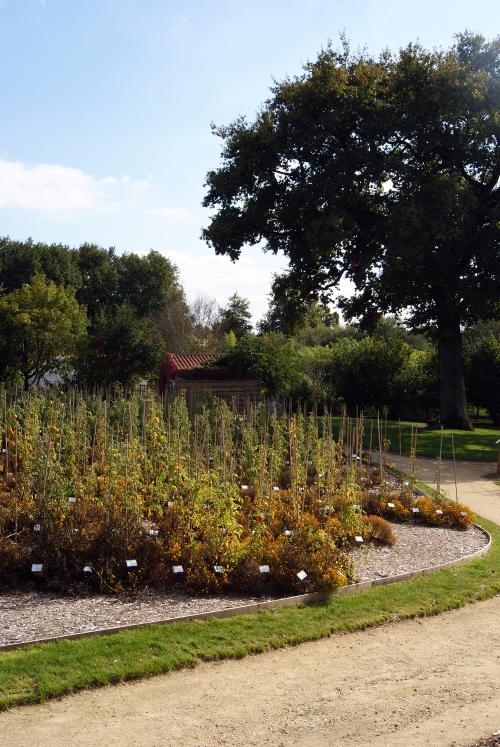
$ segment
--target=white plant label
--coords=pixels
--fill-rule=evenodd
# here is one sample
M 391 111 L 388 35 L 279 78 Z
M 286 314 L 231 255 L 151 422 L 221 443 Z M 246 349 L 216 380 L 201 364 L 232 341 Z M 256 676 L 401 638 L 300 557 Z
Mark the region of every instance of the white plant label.
M 463 511 L 459 513 L 461 514 L 459 515 L 463 516 L 467 516 L 467 512 Z
M 174 574 L 180 574 L 184 572 L 183 566 L 181 565 L 173 565 L 172 568 Z
M 223 567 L 219 565 L 214 565 L 214 569 L 215 573 L 223 573 Z
M 157 529 L 149 529 L 149 535 L 154 537 L 158 536 L 159 532 L 159 530 Z
M 41 530 L 41 524 L 35 524 L 33 527 L 33 531 L 36 532 L 40 532 Z
M 363 539 L 362 536 L 355 536 L 355 541 L 359 543 L 363 543 Z
M 74 503 L 72 504 L 76 503 L 76 497 L 69 497 L 68 500 L 69 503 Z
M 436 509 L 436 514 L 438 515 L 442 515 L 443 513 L 444 512 L 440 509 L 438 509 L 437 511 Z
M 395 506 L 395 504 L 391 502 L 388 502 L 387 505 L 389 508 L 394 508 Z
M 263 565 L 259 566 L 259 571 L 261 574 L 264 573 L 268 573 L 270 572 L 269 565 Z
M 91 567 L 92 566 L 87 565 L 85 567 L 84 565 L 83 572 L 86 573 L 92 573 L 93 571 Z
M 173 501 L 168 501 L 167 503 L 167 507 L 170 508 L 173 506 Z
M 293 536 L 293 531 L 288 529 L 286 529 L 285 531 L 284 529 L 284 534 L 286 537 L 290 537 Z
M 419 508 L 415 507 L 412 507 L 412 512 L 416 514 L 417 513 L 419 513 Z
M 242 484 L 241 487 L 242 490 L 248 490 L 249 486 L 247 485 Z
M 303 569 L 296 574 L 298 578 L 302 581 L 306 579 L 304 578 L 307 578 L 307 574 Z
M 274 486 L 273 489 L 274 491 L 279 492 L 280 490 L 279 486 Z
M 128 559 L 127 558 L 126 563 L 127 568 L 130 568 L 137 567 L 138 564 L 136 559 Z
M 36 573 L 42 572 L 43 568 L 43 564 L 38 564 L 34 563 L 31 567 L 31 572 Z

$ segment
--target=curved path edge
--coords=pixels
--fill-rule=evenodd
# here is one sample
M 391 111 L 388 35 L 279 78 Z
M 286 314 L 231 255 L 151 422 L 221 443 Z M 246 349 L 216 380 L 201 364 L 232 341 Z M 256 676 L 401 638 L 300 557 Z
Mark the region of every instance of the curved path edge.
M 203 613 L 196 613 L 157 620 L 103 628 L 87 631 L 0 645 L 0 652 L 10 650 L 56 642 L 62 640 L 72 640 L 88 637 L 109 635 L 154 625 L 166 625 L 182 622 L 201 621 L 212 618 L 224 618 L 242 615 L 253 614 L 264 611 L 272 611 L 283 607 L 294 606 L 307 606 L 321 603 L 338 596 L 348 596 L 358 594 L 377 586 L 381 586 L 406 581 L 463 564 L 483 556 L 491 549 L 492 539 L 488 531 L 478 524 L 474 524 L 485 536 L 487 540 L 485 545 L 474 552 L 444 563 L 430 566 L 403 574 L 399 574 L 348 585 L 329 592 L 313 592 L 260 602 L 242 606 L 225 608 Z

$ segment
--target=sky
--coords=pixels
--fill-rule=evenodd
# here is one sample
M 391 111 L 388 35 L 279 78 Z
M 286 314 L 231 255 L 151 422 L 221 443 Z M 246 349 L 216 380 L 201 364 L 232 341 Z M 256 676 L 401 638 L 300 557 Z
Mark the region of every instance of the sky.
M 283 257 L 263 253 L 259 248 L 246 248 L 236 264 L 216 255 L 199 237 L 209 220 L 209 211 L 201 207 L 206 173 L 220 164 L 220 142 L 211 132 L 210 123 L 228 124 L 242 114 L 251 119 L 268 96 L 272 82 L 298 73 L 331 40 L 335 45 L 344 31 L 354 48 L 365 47 L 374 54 L 387 47 L 394 51 L 418 39 L 425 47 L 449 46 L 455 34 L 468 28 L 490 38 L 500 32 L 500 4 L 495 0 L 221 0 L 0 0 L 1 97 L 0 140 L 0 235 L 79 246 L 83 241 L 141 254 L 155 248 L 170 258 L 177 266 L 189 299 L 201 294 L 218 299 L 220 305 L 235 291 L 249 299 L 254 320 L 265 314 L 272 275 L 287 266 Z

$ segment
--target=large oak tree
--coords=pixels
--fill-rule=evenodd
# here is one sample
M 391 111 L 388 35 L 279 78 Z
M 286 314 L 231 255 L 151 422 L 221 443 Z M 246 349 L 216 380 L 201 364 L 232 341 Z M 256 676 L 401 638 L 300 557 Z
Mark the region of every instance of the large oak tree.
M 441 419 L 446 426 L 468 427 L 460 332 L 463 324 L 500 316 L 499 182 L 500 176 L 500 122 L 499 39 L 490 42 L 469 33 L 459 35 L 450 49 L 428 51 L 415 43 L 394 56 L 386 52 L 376 59 L 364 54 L 353 55 L 345 42 L 340 52 L 328 47 L 300 76 L 275 85 L 272 94 L 252 123 L 240 118 L 229 126 L 214 129 L 224 142 L 221 167 L 208 173 L 204 205 L 216 209 L 203 235 L 216 252 L 237 259 L 244 244 L 263 244 L 266 250 L 285 253 L 290 263 L 285 282 L 305 298 L 328 297 L 344 276 L 354 281 L 356 293 L 339 301 L 346 316 L 375 320 L 383 312 L 401 313 L 412 328 L 432 333 L 438 343 Z

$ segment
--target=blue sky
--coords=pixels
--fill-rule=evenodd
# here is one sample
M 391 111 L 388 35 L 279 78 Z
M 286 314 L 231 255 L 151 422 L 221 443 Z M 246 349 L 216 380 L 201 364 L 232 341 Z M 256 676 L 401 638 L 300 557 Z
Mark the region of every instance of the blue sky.
M 285 265 L 281 258 L 263 254 L 257 249 L 247 250 L 236 265 L 212 253 L 199 237 L 208 214 L 200 207 L 206 171 L 217 166 L 220 146 L 210 130 L 210 122 L 228 123 L 241 114 L 251 117 L 267 96 L 272 80 L 295 74 L 331 39 L 335 42 L 344 30 L 354 47 L 364 46 L 376 53 L 386 46 L 394 50 L 418 38 L 425 46 L 449 45 L 454 34 L 467 28 L 490 37 L 499 32 L 500 6 L 497 0 L 302 0 L 184 0 L 0 0 L 0 47 L 2 51 L 0 142 L 0 235 L 76 245 L 88 240 L 123 251 L 143 252 L 153 247 L 169 256 L 178 266 L 189 298 L 200 292 L 223 302 L 234 290 L 249 298 L 256 319 L 265 311 L 272 273 Z

